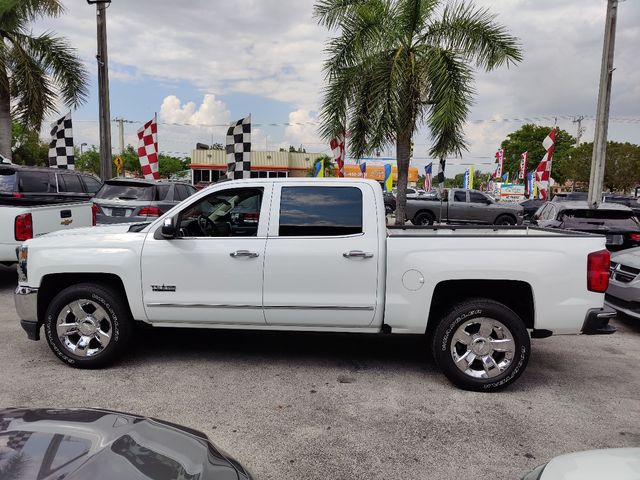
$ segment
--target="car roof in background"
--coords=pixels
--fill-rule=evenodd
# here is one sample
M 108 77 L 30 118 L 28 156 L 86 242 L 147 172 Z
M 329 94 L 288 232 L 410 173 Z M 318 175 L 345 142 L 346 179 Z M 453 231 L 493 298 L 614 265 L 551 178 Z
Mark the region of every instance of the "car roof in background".
M 150 185 L 159 185 L 166 184 L 164 185 L 176 184 L 191 185 L 185 181 L 163 180 L 158 180 L 158 181 L 139 178 L 118 178 L 116 177 L 111 179 L 106 180 L 105 183 L 112 184 L 127 184 Z
M 590 209 L 588 202 L 584 201 L 565 201 L 558 203 L 553 203 L 559 210 L 565 210 L 569 209 L 574 210 L 585 210 Z M 614 203 L 599 203 L 596 209 L 599 210 L 610 210 L 627 211 L 631 211 L 631 209 L 625 205 Z
M 53 169 L 49 167 L 31 166 L 25 166 L 21 165 L 13 164 L 0 163 L 0 171 L 12 170 L 17 171 L 51 171 L 55 170 L 58 174 L 78 174 L 84 176 L 89 176 L 98 180 L 100 179 L 93 174 L 86 172 L 82 172 L 74 170 L 62 169 Z

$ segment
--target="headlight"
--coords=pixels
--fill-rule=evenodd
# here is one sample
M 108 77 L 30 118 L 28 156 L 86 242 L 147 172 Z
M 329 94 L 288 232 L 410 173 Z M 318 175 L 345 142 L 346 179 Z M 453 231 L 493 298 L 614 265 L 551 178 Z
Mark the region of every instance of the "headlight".
M 17 248 L 18 265 L 17 269 L 18 277 L 19 282 L 27 282 L 27 268 L 28 252 L 28 248 L 26 245 L 22 245 Z
M 538 480 L 540 479 L 547 464 L 544 464 L 537 467 L 533 470 L 524 476 L 523 475 L 522 480 Z

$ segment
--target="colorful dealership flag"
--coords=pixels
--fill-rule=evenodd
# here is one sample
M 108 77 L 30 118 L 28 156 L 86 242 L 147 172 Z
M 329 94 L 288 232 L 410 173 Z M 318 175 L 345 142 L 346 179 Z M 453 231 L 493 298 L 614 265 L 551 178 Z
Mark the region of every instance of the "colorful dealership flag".
M 531 195 L 533 191 L 533 179 L 534 175 L 532 170 L 531 172 L 527 173 L 525 185 L 525 197 L 529 198 Z
M 345 145 L 345 138 L 343 133 L 338 136 L 330 140 L 330 147 L 332 151 L 334 160 L 335 160 L 338 167 L 338 177 L 344 177 L 344 167 Z
M 251 115 L 246 117 L 231 123 L 226 136 L 226 147 L 227 173 L 226 175 L 228 179 L 236 179 L 251 178 Z
M 501 149 L 496 152 L 495 156 L 497 164 L 496 169 L 494 173 L 494 177 L 497 178 L 501 177 L 503 174 L 503 167 L 504 163 L 505 151 L 504 149 Z
M 472 164 L 469 169 L 469 176 L 468 187 L 469 189 L 473 189 L 474 187 L 474 167 Z
M 366 176 L 366 171 L 367 167 L 366 162 L 364 162 L 360 164 L 360 169 L 362 178 L 365 178 Z
M 470 175 L 469 174 L 469 170 L 467 170 L 464 172 L 463 179 L 463 189 L 469 189 L 469 179 Z
M 74 170 L 74 148 L 71 113 L 70 111 L 68 114 L 51 124 L 51 140 L 49 146 L 49 166 L 53 168 L 66 169 Z
M 148 180 L 156 180 L 160 179 L 158 160 L 157 122 L 156 115 L 154 118 L 143 125 L 137 132 L 138 139 L 139 139 L 137 151 L 143 175 Z
M 556 131 L 554 128 L 543 141 L 543 145 L 546 151 L 545 155 L 535 170 L 535 182 L 540 198 L 544 200 L 549 200 L 549 189 L 550 175 L 552 163 L 552 158 L 555 146 L 555 139 Z
M 391 192 L 392 190 L 393 183 L 392 168 L 390 164 L 385 164 L 384 167 L 384 190 L 387 192 Z
M 509 172 L 507 172 L 502 175 L 502 178 L 504 182 L 508 182 L 509 174 Z
M 523 180 L 525 179 L 527 170 L 528 156 L 528 151 L 525 151 L 525 152 L 521 154 L 520 161 L 520 165 L 518 175 L 518 179 Z
M 315 166 L 314 177 L 323 178 L 324 176 L 324 158 L 320 158 L 319 161 L 317 161 Z
M 434 164 L 430 163 L 429 164 L 425 166 L 424 191 L 428 192 L 431 190 L 432 186 L 432 169 L 433 165 Z

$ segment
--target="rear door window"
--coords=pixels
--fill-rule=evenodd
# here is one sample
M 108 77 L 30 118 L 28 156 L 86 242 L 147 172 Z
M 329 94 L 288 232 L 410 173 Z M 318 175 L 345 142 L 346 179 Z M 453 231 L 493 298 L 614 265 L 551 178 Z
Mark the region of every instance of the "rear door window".
M 154 190 L 154 185 L 150 184 L 146 184 L 129 182 L 106 182 L 95 196 L 95 198 L 104 199 L 138 200 L 147 201 L 153 200 Z
M 305 186 L 303 187 L 282 187 L 279 226 L 279 236 L 338 236 L 363 233 L 363 207 L 362 192 L 357 187 L 321 187 Z
M 60 192 L 79 193 L 83 193 L 84 191 L 78 175 L 72 174 L 58 174 L 58 187 Z
M 23 171 L 18 173 L 19 183 L 19 191 L 26 193 L 45 193 L 56 192 L 55 185 L 55 179 L 52 173 L 45 171 Z

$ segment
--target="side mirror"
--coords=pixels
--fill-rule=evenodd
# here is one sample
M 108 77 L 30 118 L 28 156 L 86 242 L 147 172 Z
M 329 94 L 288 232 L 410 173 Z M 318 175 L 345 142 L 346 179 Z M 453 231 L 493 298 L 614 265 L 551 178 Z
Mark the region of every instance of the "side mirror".
M 163 225 L 161 229 L 161 235 L 166 239 L 171 239 L 176 237 L 176 228 L 173 222 L 173 218 L 167 218 L 165 219 L 164 220 Z

